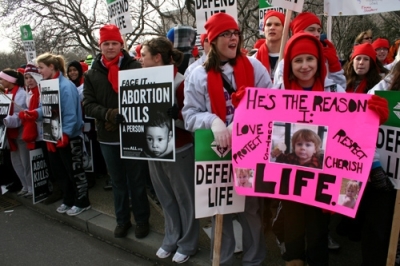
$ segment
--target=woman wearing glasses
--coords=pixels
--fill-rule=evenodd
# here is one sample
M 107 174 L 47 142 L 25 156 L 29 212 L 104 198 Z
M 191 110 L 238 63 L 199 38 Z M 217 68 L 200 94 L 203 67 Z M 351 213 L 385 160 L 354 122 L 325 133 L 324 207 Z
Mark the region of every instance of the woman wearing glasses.
M 372 44 L 372 32 L 369 28 L 369 30 L 361 32 L 356 38 L 355 41 L 354 45 L 358 45 L 360 44 L 367 43 Z
M 236 22 L 230 15 L 223 13 L 216 13 L 206 22 L 205 27 L 211 47 L 206 61 L 203 66 L 198 66 L 185 81 L 185 98 L 182 112 L 186 129 L 193 132 L 198 129 L 211 129 L 213 133 L 216 144 L 222 147 L 231 147 L 231 141 L 232 121 L 236 104 L 244 94 L 244 87 L 251 87 L 272 88 L 272 82 L 266 69 L 257 59 L 245 56 L 240 51 L 243 40 Z M 259 198 L 251 197 L 246 197 L 245 212 L 237 214 L 238 220 L 242 224 L 243 234 L 243 252 L 242 265 L 261 265 L 265 257 L 265 244 L 261 222 Z M 232 218 L 233 214 L 224 215 L 221 251 L 220 258 L 220 265 L 232 265 L 235 246 Z M 213 240 L 214 232 L 212 234 L 211 244 L 213 248 Z M 213 231 L 214 231 L 214 218 L 213 220 Z

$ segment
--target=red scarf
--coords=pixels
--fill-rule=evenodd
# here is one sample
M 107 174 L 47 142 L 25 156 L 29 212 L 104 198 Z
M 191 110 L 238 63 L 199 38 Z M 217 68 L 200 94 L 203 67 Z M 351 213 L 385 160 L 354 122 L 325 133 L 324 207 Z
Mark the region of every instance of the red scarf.
M 234 76 L 237 88 L 236 92 L 232 94 L 232 104 L 236 107 L 239 102 L 244 95 L 246 87 L 254 87 L 254 71 L 253 67 L 248 58 L 244 55 L 239 55 L 236 60 L 236 63 L 233 67 L 234 72 Z M 208 91 L 210 98 L 211 109 L 214 114 L 218 115 L 221 120 L 226 121 L 226 102 L 224 94 L 223 83 L 222 78 L 222 74 L 212 69 L 208 73 L 207 81 L 208 83 Z
M 257 52 L 256 57 L 266 68 L 269 73 L 270 75 L 271 73 L 269 58 L 269 53 L 268 48 L 266 44 L 267 43 L 263 43 L 260 48 L 259 48 Z
M 35 142 L 37 138 L 38 134 L 36 122 L 35 121 L 27 120 L 22 120 L 23 127 L 22 138 L 27 144 L 27 148 L 31 150 L 35 148 Z M 40 96 L 38 87 L 37 86 L 29 90 L 33 93 L 30 99 L 28 110 L 34 110 L 38 108 L 39 104 Z
M 108 80 L 111 84 L 113 89 L 117 94 L 118 92 L 118 75 L 119 67 L 118 65 L 120 57 L 124 55 L 122 53 L 121 51 L 115 58 L 110 61 L 108 61 L 102 54 L 102 61 L 104 65 L 108 70 Z
M 366 93 L 367 83 L 367 82 L 366 78 L 363 78 L 363 79 L 354 91 L 354 86 L 350 86 L 346 88 L 346 92 L 351 93 Z
M 18 149 L 15 140 L 18 138 L 19 130 L 18 128 L 7 128 L 6 135 L 9 143 L 10 149 L 10 151 L 15 151 Z M 15 84 L 11 91 L 12 97 L 13 102 L 11 103 L 10 108 L 9 114 L 11 117 L 14 113 L 14 102 L 13 104 L 16 95 L 19 89 L 19 86 Z M 8 89 L 6 93 L 10 93 L 8 91 Z
M 316 78 L 311 91 L 324 91 L 324 84 L 321 80 L 320 78 Z M 290 81 L 289 82 L 289 86 L 284 89 L 296 90 L 300 90 L 302 91 L 305 89 L 299 85 L 296 80 L 292 80 Z

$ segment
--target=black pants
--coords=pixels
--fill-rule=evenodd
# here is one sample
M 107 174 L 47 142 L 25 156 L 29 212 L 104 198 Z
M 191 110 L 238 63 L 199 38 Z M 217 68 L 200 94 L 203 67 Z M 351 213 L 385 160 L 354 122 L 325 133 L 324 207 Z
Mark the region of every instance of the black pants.
M 82 138 L 78 136 L 69 140 L 69 144 L 63 148 L 57 148 L 56 153 L 49 153 L 50 167 L 51 165 L 52 172 L 55 176 L 63 192 L 63 204 L 71 207 L 76 206 L 82 208 L 89 206 L 90 204 L 88 196 L 88 185 L 86 176 L 83 167 L 82 160 L 83 142 Z

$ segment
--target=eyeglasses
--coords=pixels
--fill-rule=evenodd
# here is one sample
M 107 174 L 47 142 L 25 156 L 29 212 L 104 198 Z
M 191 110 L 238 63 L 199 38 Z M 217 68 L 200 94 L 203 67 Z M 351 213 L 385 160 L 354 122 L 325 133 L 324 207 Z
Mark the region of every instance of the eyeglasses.
M 234 37 L 239 37 L 240 35 L 240 31 L 232 31 L 234 32 L 228 31 L 226 31 L 218 35 L 218 37 L 232 38 L 232 35 L 236 36 Z
M 372 37 L 365 37 L 362 39 L 367 40 L 372 40 Z

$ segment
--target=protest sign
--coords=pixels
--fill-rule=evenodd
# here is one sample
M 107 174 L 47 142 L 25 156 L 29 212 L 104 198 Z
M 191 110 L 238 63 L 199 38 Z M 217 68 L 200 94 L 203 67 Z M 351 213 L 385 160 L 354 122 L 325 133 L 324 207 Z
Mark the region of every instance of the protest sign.
M 59 88 L 59 79 L 58 78 L 54 79 L 48 80 L 43 80 L 40 82 L 41 92 L 41 100 L 43 116 L 43 125 L 42 123 L 43 131 L 43 140 L 50 142 L 56 143 L 62 136 L 62 124 L 60 99 Z
M 129 1 L 127 0 L 107 0 L 108 8 L 108 13 L 110 21 L 110 23 L 116 25 L 119 29 L 121 34 L 125 34 L 132 33 L 133 31 L 132 22 L 129 10 Z
M 375 94 L 385 98 L 388 100 L 389 108 L 389 118 L 384 124 L 380 126 L 378 135 L 377 144 L 377 151 L 380 156 L 380 161 L 382 166 L 384 170 L 395 186 L 396 189 L 400 189 L 400 120 L 400 96 L 399 92 L 395 91 L 376 91 Z
M 168 109 L 172 107 L 175 101 L 174 78 L 173 69 L 173 65 L 119 71 L 119 113 L 124 116 L 125 122 L 121 124 L 120 129 L 121 151 L 121 158 L 166 161 L 175 161 L 175 121 L 167 115 Z
M 324 0 L 324 13 L 330 16 L 342 16 L 363 15 L 393 11 L 400 10 L 400 1 L 388 0 L 353 0 L 349 1 L 339 0 Z
M 26 59 L 28 63 L 33 61 L 36 57 L 36 53 L 35 44 L 33 38 L 32 31 L 30 25 L 24 25 L 20 27 L 20 28 L 22 43 L 24 47 L 24 50 L 26 55 Z
M 214 144 L 214 137 L 211 130 L 196 130 L 195 135 L 195 217 L 199 218 L 212 216 L 218 214 L 224 214 L 240 212 L 244 212 L 245 197 L 237 195 L 234 189 L 231 158 L 231 150 L 227 148 L 222 148 Z
M 304 0 L 272 0 L 271 3 L 272 6 L 277 7 L 281 7 L 285 9 L 294 11 L 300 13 L 302 12 L 304 3 Z
M 375 150 L 379 119 L 377 115 L 367 107 L 367 101 L 372 95 L 317 92 L 247 88 L 245 97 L 235 111 L 232 136 L 233 140 L 232 157 L 236 191 L 242 195 L 269 197 L 295 201 L 340 213 L 351 217 L 355 216 L 370 171 Z M 349 182 L 359 188 L 358 195 L 350 199 L 346 198 L 346 188 Z M 244 176 L 248 177 L 247 183 L 237 177 L 240 171 L 245 172 Z M 306 152 L 299 147 L 303 142 L 308 143 Z M 360 134 L 361 131 L 369 134 Z
M 6 127 L 4 124 L 3 119 L 8 116 L 11 104 L 12 94 L 8 94 L 7 97 L 3 94 L 0 94 L 0 149 L 3 149 L 5 146 L 6 137 L 5 139 L 6 131 Z
M 200 34 L 206 33 L 204 26 L 207 20 L 214 14 L 222 12 L 228 14 L 233 17 L 238 22 L 237 16 L 238 18 L 237 11 L 237 0 L 223 0 L 219 1 L 205 0 L 195 0 L 196 14 L 196 23 L 197 33 Z
M 49 175 L 48 166 L 44 157 L 43 152 L 41 148 L 33 150 L 30 150 L 29 155 L 30 153 L 31 171 L 32 178 L 33 198 L 33 203 L 35 204 L 40 202 L 44 200 L 48 197 L 49 193 L 49 188 L 48 183 Z
M 269 2 L 268 0 L 259 0 L 259 33 L 262 35 L 264 35 L 264 26 L 263 24 L 264 20 L 264 16 L 267 11 L 272 10 L 279 12 L 284 13 L 284 8 L 280 7 L 272 7 L 272 6 Z

